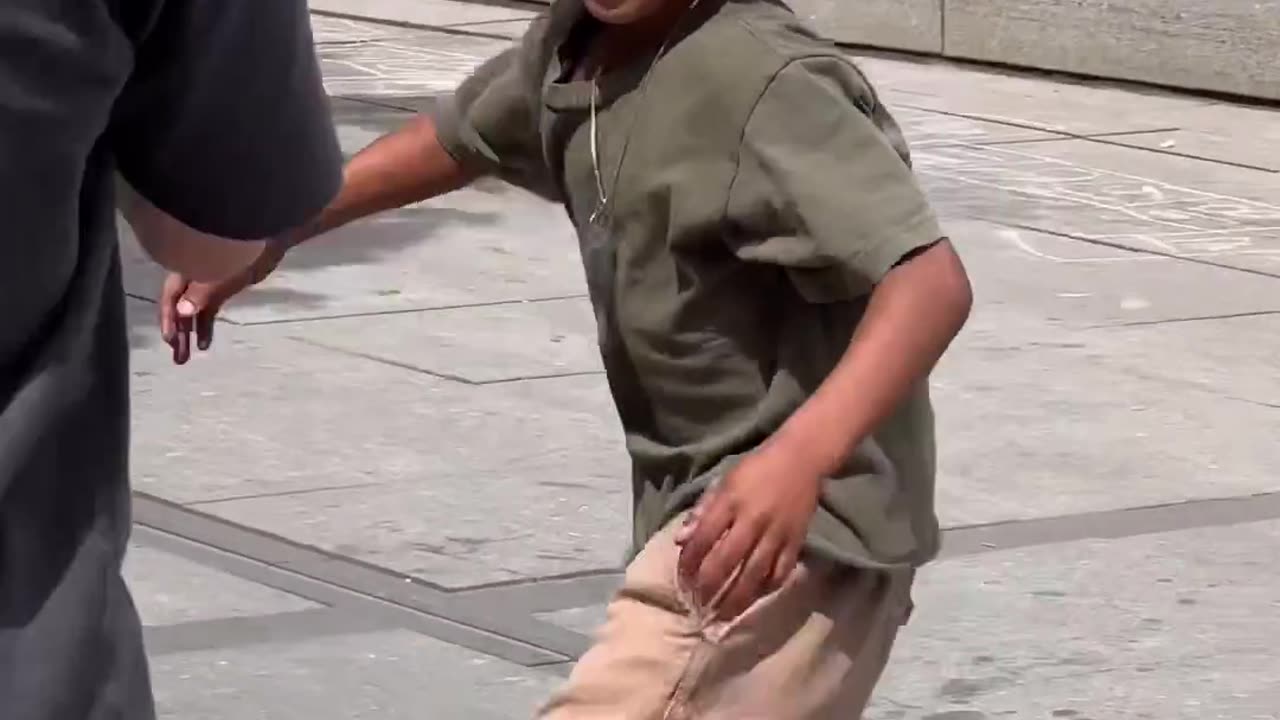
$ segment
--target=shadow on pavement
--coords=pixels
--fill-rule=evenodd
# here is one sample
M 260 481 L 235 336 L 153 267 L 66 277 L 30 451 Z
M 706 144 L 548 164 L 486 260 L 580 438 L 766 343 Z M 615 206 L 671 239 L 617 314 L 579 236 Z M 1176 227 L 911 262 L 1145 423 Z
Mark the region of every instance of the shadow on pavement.
M 500 220 L 499 213 L 448 207 L 417 205 L 385 213 L 356 223 L 310 242 L 290 253 L 281 269 L 286 272 L 308 272 L 332 267 L 371 265 L 393 261 L 396 256 L 421 243 L 428 243 L 445 232 L 494 224 Z M 130 346 L 136 349 L 160 344 L 152 301 L 157 298 L 165 273 L 149 259 L 122 227 L 121 249 L 125 288 L 130 296 Z M 341 134 L 356 128 L 372 139 L 398 127 L 408 120 L 414 111 L 427 111 L 436 106 L 442 95 L 367 99 L 333 98 L 333 119 Z M 302 309 L 320 305 L 326 300 L 325 295 L 274 285 L 269 281 L 237 299 L 237 304 L 250 307 L 277 306 Z M 515 191 L 500 180 L 482 180 L 471 187 L 475 190 L 491 196 Z M 343 149 L 348 158 L 366 142 Z

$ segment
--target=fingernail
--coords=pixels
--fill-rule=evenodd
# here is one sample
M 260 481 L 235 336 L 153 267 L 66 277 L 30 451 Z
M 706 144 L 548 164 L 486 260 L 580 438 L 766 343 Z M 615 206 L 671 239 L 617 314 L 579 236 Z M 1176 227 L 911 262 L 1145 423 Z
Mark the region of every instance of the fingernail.
M 184 298 L 176 304 L 176 309 L 179 314 L 185 317 L 192 317 L 197 313 L 195 305 L 190 301 Z
M 202 351 L 207 351 L 210 346 L 210 341 L 207 339 L 202 339 L 198 341 L 198 349 Z

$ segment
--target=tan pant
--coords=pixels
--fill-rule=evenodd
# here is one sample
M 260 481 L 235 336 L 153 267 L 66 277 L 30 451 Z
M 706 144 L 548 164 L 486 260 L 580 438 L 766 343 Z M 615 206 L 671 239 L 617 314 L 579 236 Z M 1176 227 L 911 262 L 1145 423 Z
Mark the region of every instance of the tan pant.
M 539 714 L 539 720 L 858 720 L 886 663 L 896 634 L 910 612 L 910 575 L 849 570 L 821 561 L 807 561 L 781 590 L 759 601 L 739 619 L 726 623 L 706 623 L 676 582 L 678 551 L 673 539 L 679 521 L 654 538 L 627 570 L 624 585 L 608 608 L 608 616 L 593 648 L 579 662 L 566 685 Z

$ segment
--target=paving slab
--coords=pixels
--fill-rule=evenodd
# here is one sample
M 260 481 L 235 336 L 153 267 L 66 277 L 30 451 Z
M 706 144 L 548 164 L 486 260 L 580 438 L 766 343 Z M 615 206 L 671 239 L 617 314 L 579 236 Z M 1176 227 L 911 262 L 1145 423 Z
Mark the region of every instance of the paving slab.
M 331 95 L 392 97 L 450 91 L 485 60 L 499 53 L 511 44 L 510 39 L 463 33 L 434 33 L 419 30 L 408 32 L 394 32 L 385 37 L 366 38 L 357 31 L 349 41 L 335 41 L 318 48 L 326 88 Z M 330 28 L 336 37 L 342 32 L 340 28 Z
M 485 59 L 503 48 L 505 44 L 482 55 L 431 50 L 417 46 L 410 40 L 391 39 L 348 45 L 336 45 L 323 49 L 320 54 L 326 89 L 334 95 L 367 94 L 392 96 L 397 95 L 417 95 L 450 90 Z
M 476 474 L 443 482 L 438 479 L 422 480 L 418 485 L 366 491 L 343 491 L 231 501 L 207 508 L 213 514 L 250 527 L 269 527 L 287 538 L 424 580 L 434 587 L 455 589 L 621 567 L 629 534 L 629 488 L 616 477 L 585 480 L 556 469 L 539 469 L 512 476 L 488 477 Z
M 291 253 L 269 283 L 247 291 L 226 308 L 224 318 L 246 324 L 381 312 L 568 297 L 586 292 L 581 261 L 563 210 L 506 185 L 486 184 L 444 198 L 369 219 L 310 242 Z M 125 245 L 127 289 L 139 297 L 157 298 L 162 275 L 127 239 Z
M 532 18 L 538 13 L 538 7 L 514 3 L 504 4 L 496 2 L 485 3 L 467 2 L 455 0 L 362 0 L 358 3 L 353 3 L 349 0 L 309 0 L 309 7 L 314 12 L 360 16 L 371 19 L 426 26 L 446 27 L 481 22 L 508 21 Z
M 530 25 L 530 20 L 514 20 L 512 21 L 495 21 L 479 23 L 470 23 L 451 26 L 452 30 L 480 33 L 491 35 L 499 35 L 515 39 L 522 37 Z
M 1182 153 L 1213 160 L 1265 168 L 1280 172 L 1280 125 L 1275 121 L 1280 112 L 1273 107 L 1251 107 L 1215 102 L 1181 110 L 1176 117 L 1176 122 L 1182 129 L 1172 133 L 1142 135 L 1112 139 L 1121 143 L 1177 153 Z
M 1280 311 L 1275 278 L 1202 263 L 1211 258 L 1178 258 L 1157 256 L 1091 244 L 1045 232 L 1016 228 L 944 215 L 944 227 L 962 253 L 979 296 L 978 315 L 989 308 L 1018 313 L 1028 322 L 1010 333 L 1016 337 L 1038 325 L 1050 334 L 1060 327 L 1080 329 L 1139 323 L 1156 323 L 1195 318 Z M 939 204 L 954 208 L 970 201 L 938 193 Z
M 508 385 L 475 387 L 367 358 L 289 340 L 266 328 L 222 328 L 215 351 L 185 368 L 169 368 L 164 350 L 135 354 L 136 439 L 135 484 L 138 489 L 295 540 L 381 564 L 444 585 L 460 585 L 616 566 L 625 551 L 629 489 L 621 436 L 602 377 L 591 375 Z
M 247 649 L 170 654 L 152 660 L 159 716 L 176 720 L 391 720 L 429 718 L 468 720 L 512 720 L 528 717 L 559 681 L 552 675 L 494 659 L 403 630 L 283 644 L 260 645 Z
M 537 614 L 537 617 L 559 626 L 576 632 L 586 637 L 593 637 L 598 629 L 603 625 L 607 618 L 607 605 L 601 604 L 578 608 L 572 608 Z
M 371 317 L 360 317 L 292 324 L 289 329 L 290 335 L 329 347 L 416 367 L 467 383 L 484 384 L 603 372 L 597 342 L 596 321 L 588 299 L 580 296 L 574 298 L 457 308 L 426 312 L 411 312 Z
M 126 558 L 125 574 L 145 626 L 160 626 L 236 617 L 251 617 L 314 609 L 320 606 L 307 600 L 200 565 L 159 550 L 133 543 Z
M 382 23 L 373 23 L 345 18 L 320 16 L 313 14 L 311 20 L 312 31 L 315 42 L 322 55 L 329 46 L 356 44 L 372 41 L 393 39 L 410 35 L 416 35 L 420 32 L 413 29 Z
M 889 102 L 892 112 L 913 150 L 942 145 L 1025 143 L 1060 139 L 1063 137 L 1046 131 L 934 112 L 930 110 Z
M 1020 146 L 927 146 L 914 155 L 915 165 L 943 216 L 977 218 L 1004 225 L 1065 234 L 1090 243 L 1116 246 L 1149 253 L 1200 259 L 1245 270 L 1272 273 L 1280 272 L 1280 205 L 1274 200 L 1278 176 L 1272 173 L 1225 167 L 1210 163 L 1081 141 L 1062 141 Z
M 931 111 L 1050 131 L 1088 136 L 1098 135 L 1107 142 L 1274 170 L 1280 169 L 1280 149 L 1275 108 L 1235 104 L 1155 90 L 985 69 L 962 68 L 943 62 L 861 57 L 857 59 L 886 99 L 902 113 L 906 109 Z
M 1274 491 L 1280 488 L 1274 471 L 1280 452 L 1274 442 L 1275 408 L 1239 400 L 1231 390 L 1208 381 L 1189 383 L 1184 368 L 1174 368 L 1196 352 L 1193 343 L 1146 347 L 1144 335 L 1075 331 L 1023 313 L 988 304 L 978 307 L 967 330 L 941 364 L 934 381 L 940 455 L 938 494 L 939 513 L 946 526 L 970 525 Z M 1270 345 L 1280 344 L 1274 318 L 1261 320 L 1257 341 Z M 1167 337 L 1178 331 L 1171 325 L 1148 328 L 1153 334 Z M 1167 369 L 1157 374 L 1148 370 L 1154 364 Z
M 1208 318 L 1173 324 L 1139 324 L 1107 330 L 1099 334 L 1099 340 L 1130 348 L 1132 352 L 1116 355 L 1114 359 L 1149 377 L 1162 378 L 1190 389 L 1208 391 L 1233 400 L 1271 409 L 1280 408 L 1280 374 L 1276 373 L 1280 328 L 1280 312 L 1252 316 Z
M 551 378 L 524 386 L 475 387 L 428 373 L 280 337 L 268 330 L 223 327 L 212 350 L 182 369 L 170 366 L 166 347 L 135 354 L 135 396 L 148 412 L 138 419 L 140 488 L 185 503 L 210 503 L 253 492 L 278 493 L 344 485 L 316 481 L 317 477 L 346 478 L 356 485 L 393 483 L 427 477 L 514 470 L 521 463 L 562 461 L 583 453 L 593 459 L 575 467 L 599 466 L 593 446 L 621 443 L 601 377 Z M 227 467 L 188 465 L 201 457 L 207 463 L 228 462 Z M 487 437 L 503 439 L 492 447 L 475 441 Z M 225 474 L 228 485 L 212 478 Z
M 1180 127 L 1179 113 L 1211 105 L 1215 102 L 1204 98 L 1104 83 L 1094 83 L 1040 74 L 1017 73 L 995 69 L 962 67 L 940 60 L 909 60 L 854 54 L 856 60 L 882 94 L 893 102 L 940 112 L 1080 134 L 1148 131 Z
M 294 540 L 417 577 L 436 586 L 454 588 L 619 567 L 629 538 L 630 490 L 626 460 L 607 407 L 607 397 L 598 383 L 577 379 L 546 381 L 529 413 L 505 420 L 470 423 L 441 438 L 420 416 L 414 426 L 422 440 L 411 446 L 422 464 L 459 463 L 451 470 L 417 475 L 362 488 L 231 500 L 200 505 L 201 510 L 251 527 L 266 528 Z M 598 397 L 599 415 L 583 413 L 567 422 L 552 417 L 580 393 Z M 524 403 L 511 388 L 503 388 L 505 407 L 514 408 Z M 458 459 L 462 453 L 477 453 L 468 459 Z
M 331 113 L 343 154 L 348 159 L 380 137 L 403 126 L 414 117 L 413 111 L 429 104 L 433 107 L 449 96 L 448 92 L 411 96 L 420 103 L 416 106 L 406 105 L 402 99 L 393 98 L 372 100 L 367 98 L 353 98 L 334 97 L 330 99 Z
M 234 322 L 249 323 L 461 305 L 573 296 L 585 292 L 582 267 L 572 229 L 562 208 L 499 181 L 483 181 L 449 196 L 372 218 L 313 241 L 293 251 L 269 284 L 251 289 L 228 306 L 223 316 Z M 334 113 L 344 149 L 350 154 L 404 123 L 412 115 L 396 109 L 337 99 Z M 120 223 L 127 290 L 139 298 L 157 298 L 163 275 L 138 247 L 126 224 Z
M 999 718 L 1248 720 L 1273 717 L 1280 704 L 1280 687 L 1275 683 L 1273 639 L 1280 634 L 1280 592 L 1271 572 L 1280 523 L 1271 522 L 1108 541 L 1093 541 L 990 554 L 938 563 L 922 573 L 916 591 L 918 608 L 899 643 L 869 720 L 985 720 Z
M 1171 201 L 1170 195 L 1180 190 L 1197 193 L 1205 197 L 1249 203 L 1261 207 L 1257 213 L 1241 212 L 1236 216 L 1243 220 L 1274 220 L 1276 191 L 1280 186 L 1280 175 L 1270 171 L 1234 167 L 1213 162 L 1091 142 L 1066 141 L 1016 148 L 996 148 L 1016 154 L 1007 156 L 1016 174 L 1033 167 L 1029 160 L 1051 160 L 1096 171 L 1100 174 L 1087 182 L 1099 184 L 1116 182 L 1128 178 L 1154 183 L 1158 189 L 1166 191 L 1166 198 L 1151 197 L 1148 202 Z M 1017 164 L 1019 157 L 1028 158 L 1027 168 Z

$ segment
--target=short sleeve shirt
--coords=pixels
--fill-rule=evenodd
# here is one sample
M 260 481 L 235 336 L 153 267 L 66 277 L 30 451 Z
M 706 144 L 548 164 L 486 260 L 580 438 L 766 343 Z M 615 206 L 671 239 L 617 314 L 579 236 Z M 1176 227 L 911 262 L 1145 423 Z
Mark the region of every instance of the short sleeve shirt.
M 874 288 L 895 265 L 944 235 L 915 177 L 898 127 L 858 68 L 832 44 L 816 35 L 782 4 L 768 0 L 704 1 L 690 13 L 665 50 L 589 83 L 576 80 L 572 70 L 587 20 L 577 0 L 560 0 L 518 47 L 495 59 L 463 86 L 440 120 L 442 140 L 457 158 L 477 171 L 536 178 L 564 203 L 578 231 L 608 377 L 633 462 L 636 548 L 690 505 L 744 454 L 758 447 L 817 389 L 845 352 Z M 937 554 L 938 530 L 934 507 L 934 435 L 927 383 L 922 382 L 828 482 L 809 536 L 809 550 L 852 566 L 915 567 Z
M 129 422 L 127 329 L 116 239 L 114 181 L 117 171 L 153 204 L 197 230 L 232 238 L 264 238 L 307 220 L 331 198 L 338 185 L 341 159 L 320 80 L 305 2 L 289 0 L 9 0 L 0 13 L 0 321 L 0 716 L 30 720 L 144 720 L 153 715 L 138 620 L 119 573 L 129 528 L 128 463 Z

